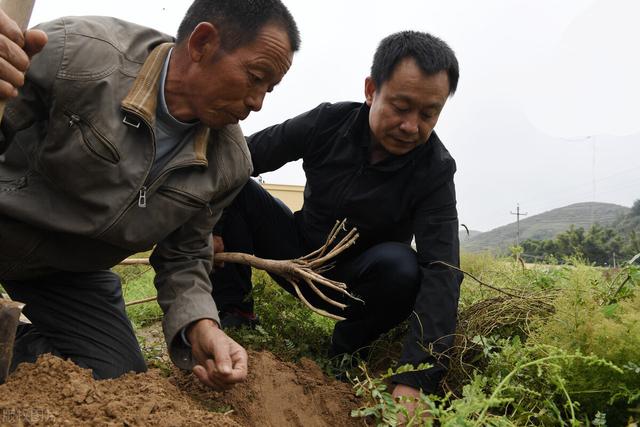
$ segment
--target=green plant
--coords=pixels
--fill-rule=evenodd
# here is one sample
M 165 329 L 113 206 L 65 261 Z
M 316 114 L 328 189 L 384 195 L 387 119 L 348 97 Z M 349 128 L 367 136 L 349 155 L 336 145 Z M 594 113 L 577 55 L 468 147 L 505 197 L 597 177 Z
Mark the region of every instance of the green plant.
M 261 323 L 253 330 L 243 328 L 229 331 L 229 334 L 244 345 L 257 350 L 268 349 L 272 352 L 286 359 L 295 360 L 301 357 L 308 357 L 314 359 L 322 366 L 327 367 L 329 363 L 327 353 L 335 321 L 318 315 L 312 312 L 297 299 L 288 293 L 273 281 L 267 273 L 254 269 L 252 278 L 253 284 L 252 296 L 255 302 L 255 310 Z
M 593 267 L 576 258 L 568 258 L 563 266 L 522 266 L 510 260 L 495 259 L 486 255 L 463 257 L 463 266 L 493 288 L 488 288 L 466 278 L 462 288 L 458 336 L 466 336 L 463 347 L 474 349 L 464 367 L 466 378 L 454 394 L 450 393 L 442 397 L 431 396 L 422 403 L 441 426 L 616 425 L 634 425 L 632 420 L 640 411 L 640 316 L 637 310 L 640 300 L 636 291 L 637 271 L 631 263 L 612 278 L 609 270 Z M 366 416 L 379 425 L 392 422 L 399 409 L 383 387 L 388 373 L 378 378 L 365 375 L 358 385 L 366 402 L 355 415 Z M 452 363 L 461 357 L 457 352 L 452 358 Z
M 350 416 L 361 418 L 372 418 L 377 426 L 397 426 L 400 420 L 404 420 L 403 425 L 408 427 L 419 425 L 432 425 L 432 420 L 428 414 L 435 408 L 427 396 L 421 394 L 417 401 L 417 405 L 413 413 L 409 414 L 402 401 L 394 399 L 388 389 L 388 382 L 393 375 L 427 369 L 433 365 L 423 364 L 416 367 L 405 365 L 394 370 L 390 368 L 384 373 L 378 376 L 371 376 L 366 363 L 360 363 L 359 368 L 362 377 L 349 378 L 353 385 L 356 395 L 362 398 L 364 403 L 361 407 L 352 411 Z
M 119 275 L 121 280 L 124 299 L 128 303 L 155 296 L 156 290 L 153 282 L 154 276 L 153 269 L 149 266 L 143 265 L 114 266 L 113 271 Z M 139 328 L 147 326 L 161 320 L 162 316 L 162 312 L 156 301 L 142 303 L 127 307 L 127 313 L 134 326 Z

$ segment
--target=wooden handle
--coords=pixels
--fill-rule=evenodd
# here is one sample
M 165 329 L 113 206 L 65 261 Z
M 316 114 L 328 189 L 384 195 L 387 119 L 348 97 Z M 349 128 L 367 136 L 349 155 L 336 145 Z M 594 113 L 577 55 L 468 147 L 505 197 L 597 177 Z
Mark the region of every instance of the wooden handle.
M 0 7 L 10 18 L 14 20 L 24 32 L 26 29 L 34 6 L 35 0 L 0 0 Z M 0 103 L 0 120 L 2 119 L 4 112 L 6 101 L 2 100 Z
M 4 383 L 7 377 L 10 366 L 13 353 L 14 342 L 23 304 L 8 300 L 0 299 L 0 384 Z

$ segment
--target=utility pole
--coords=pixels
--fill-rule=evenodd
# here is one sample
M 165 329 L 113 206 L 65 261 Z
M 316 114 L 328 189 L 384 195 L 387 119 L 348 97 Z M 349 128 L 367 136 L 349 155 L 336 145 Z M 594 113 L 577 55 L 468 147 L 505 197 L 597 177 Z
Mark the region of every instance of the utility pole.
M 513 215 L 517 215 L 517 231 L 516 242 L 516 246 L 519 246 L 520 236 L 519 220 L 521 216 L 525 216 L 529 214 L 527 213 L 521 213 L 520 211 L 519 202 L 517 205 L 516 213 L 512 212 L 509 212 Z

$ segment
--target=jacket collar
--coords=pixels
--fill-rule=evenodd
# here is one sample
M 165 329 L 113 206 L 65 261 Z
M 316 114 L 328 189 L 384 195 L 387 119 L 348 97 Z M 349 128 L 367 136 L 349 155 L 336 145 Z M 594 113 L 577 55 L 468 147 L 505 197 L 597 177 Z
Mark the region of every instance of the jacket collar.
M 368 148 L 371 141 L 369 123 L 368 119 L 370 108 L 366 103 L 362 103 L 360 107 L 356 111 L 355 115 L 347 124 L 347 128 L 344 136 L 355 142 L 357 142 L 364 148 Z
M 155 126 L 155 113 L 157 105 L 157 97 L 159 88 L 161 72 L 166 58 L 174 43 L 164 43 L 154 48 L 144 63 L 137 76 L 132 87 L 127 95 L 121 103 L 122 107 L 137 113 L 151 125 Z
M 122 107 L 135 113 L 141 116 L 150 126 L 155 127 L 155 114 L 157 106 L 158 92 L 163 66 L 170 49 L 176 44 L 173 43 L 163 43 L 154 48 L 153 50 L 145 61 L 136 78 L 131 89 L 121 103 Z M 194 140 L 194 148 L 196 159 L 202 161 L 206 161 L 206 152 L 209 139 L 213 135 L 210 128 L 200 125 L 196 132 Z

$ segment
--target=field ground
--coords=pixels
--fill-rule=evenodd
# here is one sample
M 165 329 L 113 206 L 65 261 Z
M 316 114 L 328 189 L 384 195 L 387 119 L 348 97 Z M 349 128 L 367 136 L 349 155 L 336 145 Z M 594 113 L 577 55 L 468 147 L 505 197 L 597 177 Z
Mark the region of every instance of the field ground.
M 477 279 L 466 278 L 462 287 L 456 345 L 450 354 L 436 356 L 452 365 L 444 384 L 445 397 L 424 397 L 416 419 L 410 420 L 411 425 L 429 424 L 419 416 L 428 409 L 442 426 L 519 426 L 532 425 L 636 426 L 640 415 L 640 320 L 638 288 L 640 271 L 634 264 L 616 270 L 591 268 L 575 259 L 567 266 L 524 268 L 521 264 L 484 255 L 463 256 L 463 269 Z M 390 398 L 386 384 L 387 368 L 403 370 L 396 363 L 400 350 L 403 325 L 376 342 L 370 361 L 349 373 L 353 384 L 333 380 L 333 374 L 344 372 L 324 354 L 334 322 L 311 313 L 272 282 L 265 273 L 254 272 L 254 294 L 261 323 L 257 329 L 235 331 L 232 336 L 250 350 L 250 377 L 246 384 L 224 393 L 210 392 L 198 384 L 191 375 L 175 369 L 168 360 L 159 325 L 161 313 L 155 301 L 127 308 L 151 370 L 146 374 L 126 376 L 118 380 L 94 382 L 88 373 L 68 363 L 50 358 L 41 359 L 36 365 L 23 365 L 0 390 L 0 425 L 219 425 L 302 426 L 393 425 L 403 408 Z M 119 267 L 127 302 L 153 296 L 152 272 L 146 266 Z

